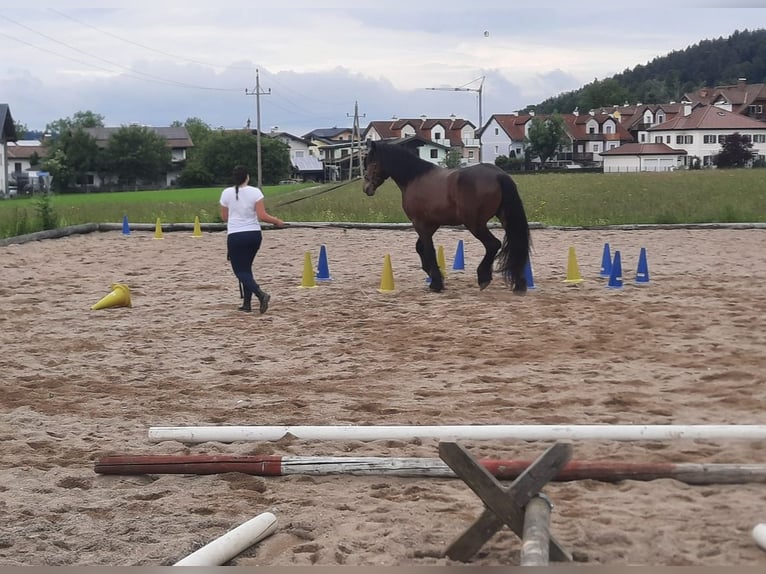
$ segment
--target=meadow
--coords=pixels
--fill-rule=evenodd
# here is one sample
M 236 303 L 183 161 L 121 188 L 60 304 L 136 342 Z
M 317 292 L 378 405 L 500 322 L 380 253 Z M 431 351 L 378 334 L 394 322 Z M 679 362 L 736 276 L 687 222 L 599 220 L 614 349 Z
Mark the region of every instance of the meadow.
M 592 226 L 630 224 L 672 224 L 695 223 L 766 222 L 766 171 L 757 169 L 617 174 L 577 173 L 542 173 L 513 175 L 521 194 L 529 221 L 556 226 Z M 54 195 L 0 201 L 0 238 L 15 236 L 47 228 L 89 223 L 121 222 L 126 215 L 131 223 L 153 223 L 159 218 L 164 223 L 190 223 L 198 216 L 203 224 L 220 222 L 218 200 L 221 188 L 212 188 Z M 298 184 L 264 187 L 268 211 L 287 221 L 296 222 L 319 221 L 385 223 L 407 222 L 400 205 L 400 192 L 392 181 L 387 181 L 371 199 L 363 193 L 361 179 L 324 185 Z

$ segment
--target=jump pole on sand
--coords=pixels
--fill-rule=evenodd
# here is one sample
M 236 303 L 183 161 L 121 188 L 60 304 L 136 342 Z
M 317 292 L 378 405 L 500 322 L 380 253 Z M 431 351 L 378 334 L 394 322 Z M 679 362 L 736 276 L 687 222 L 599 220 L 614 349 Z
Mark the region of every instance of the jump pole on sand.
M 274 514 L 265 512 L 247 521 L 177 562 L 172 566 L 221 566 L 249 547 L 272 534 L 277 529 L 277 520 Z
M 102 457 L 95 462 L 94 469 L 97 474 L 124 475 L 157 474 L 194 474 L 201 475 L 234 472 L 258 476 L 316 475 L 377 475 L 422 478 L 455 478 L 455 473 L 440 458 L 410 457 L 342 457 L 261 455 L 249 456 L 223 455 L 120 455 Z M 766 483 L 766 464 L 666 463 L 638 463 L 607 461 L 568 461 L 551 480 L 560 482 L 590 479 L 611 482 L 626 480 L 647 481 L 668 478 L 695 485 L 718 484 Z M 479 464 L 495 477 L 502 480 L 515 480 L 533 463 L 529 460 L 478 459 Z
M 766 440 L 766 425 L 600 425 L 496 425 L 388 426 L 210 426 L 184 427 L 149 427 L 148 440 L 155 442 L 170 440 L 191 444 L 213 441 L 227 443 L 242 441 L 277 441 L 289 435 L 299 439 L 312 440 L 408 440 L 416 438 L 432 438 L 440 440 L 518 440 L 525 441 L 548 440 L 603 440 L 630 441 L 696 439 L 708 440 L 731 439 Z

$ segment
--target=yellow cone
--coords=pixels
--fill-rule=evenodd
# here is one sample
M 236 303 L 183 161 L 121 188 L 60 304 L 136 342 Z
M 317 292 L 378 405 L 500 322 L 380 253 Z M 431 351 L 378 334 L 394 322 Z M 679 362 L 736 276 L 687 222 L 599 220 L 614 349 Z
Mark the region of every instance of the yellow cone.
M 157 218 L 156 223 L 155 230 L 154 239 L 163 239 L 163 235 L 162 231 L 161 222 L 160 218 Z
M 304 263 L 302 279 L 301 288 L 313 288 L 317 287 L 314 270 L 312 265 L 310 252 L 306 252 L 304 256 Z
M 443 277 L 446 277 L 446 264 L 444 250 L 442 245 L 439 245 L 437 249 L 437 263 Z
M 91 307 L 92 310 L 96 310 L 113 307 L 131 307 L 130 291 L 127 285 L 119 283 L 111 284 L 112 291 Z
M 199 216 L 195 216 L 194 227 L 194 228 L 192 236 L 195 237 L 201 237 L 202 235 L 200 223 Z
M 568 254 L 567 275 L 564 282 L 569 283 L 579 283 L 585 280 L 581 277 L 577 260 L 574 246 L 570 246 Z
M 395 290 L 394 286 L 394 282 L 392 266 L 391 262 L 390 255 L 386 254 L 384 258 L 384 263 L 382 276 L 380 286 L 378 290 L 381 293 L 393 292 Z

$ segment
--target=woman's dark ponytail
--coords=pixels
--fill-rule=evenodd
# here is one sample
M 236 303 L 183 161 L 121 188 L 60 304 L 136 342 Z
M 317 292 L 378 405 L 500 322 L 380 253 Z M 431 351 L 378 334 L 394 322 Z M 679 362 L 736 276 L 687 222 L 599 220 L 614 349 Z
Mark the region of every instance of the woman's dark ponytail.
M 249 175 L 249 171 L 245 166 L 241 165 L 236 165 L 233 171 L 233 178 L 235 186 L 235 196 L 238 201 L 238 193 L 240 185 L 244 184 L 247 179 Z

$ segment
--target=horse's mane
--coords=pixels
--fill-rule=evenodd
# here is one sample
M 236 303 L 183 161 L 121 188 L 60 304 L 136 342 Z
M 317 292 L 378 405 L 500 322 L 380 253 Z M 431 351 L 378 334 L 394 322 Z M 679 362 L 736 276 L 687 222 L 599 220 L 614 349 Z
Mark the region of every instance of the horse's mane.
M 404 185 L 416 178 L 434 169 L 439 167 L 434 164 L 422 159 L 408 149 L 398 145 L 387 143 L 376 142 L 373 154 L 373 159 L 376 158 L 381 162 L 389 176 L 399 185 Z

